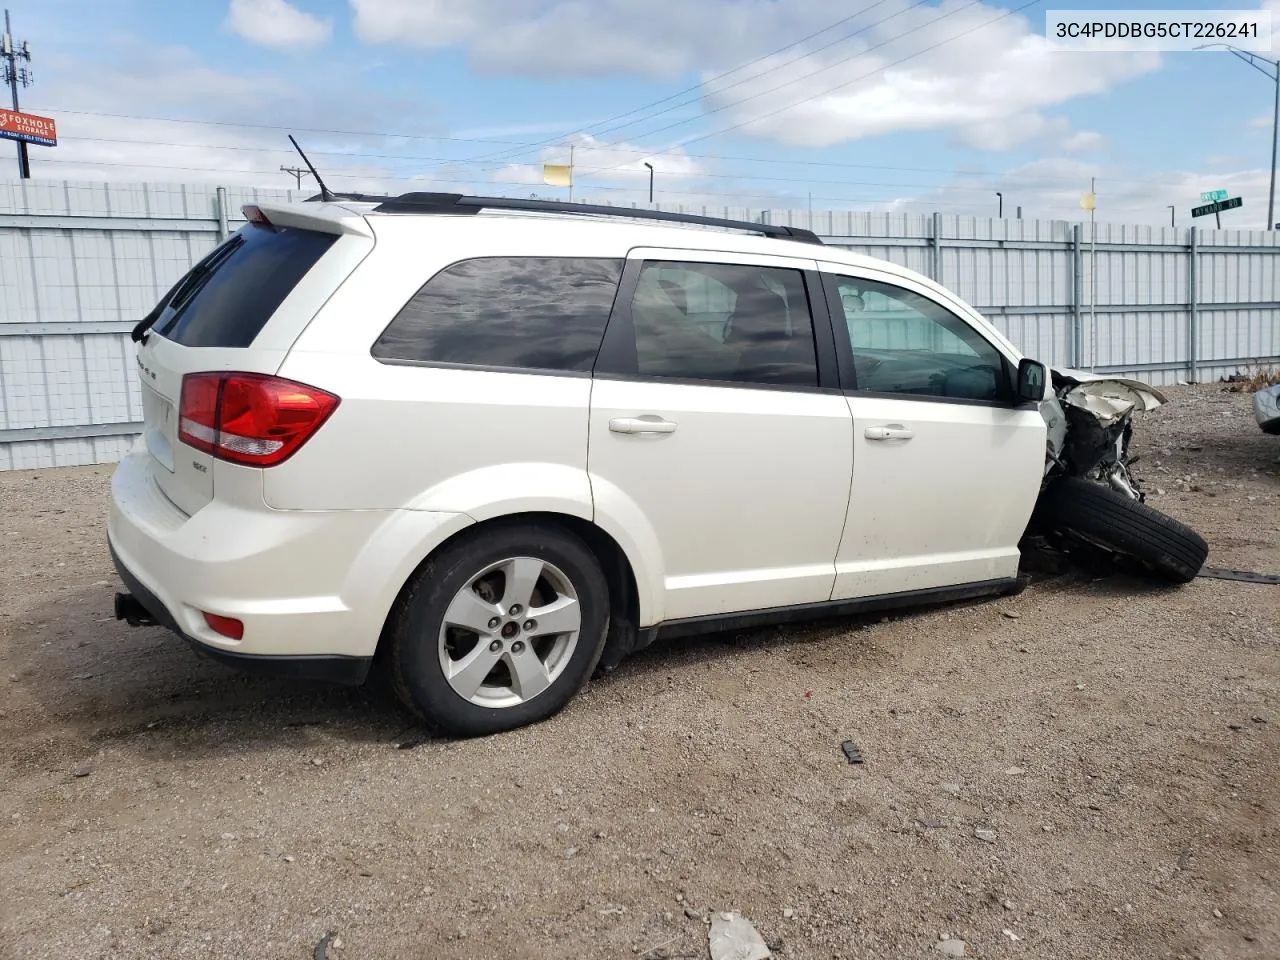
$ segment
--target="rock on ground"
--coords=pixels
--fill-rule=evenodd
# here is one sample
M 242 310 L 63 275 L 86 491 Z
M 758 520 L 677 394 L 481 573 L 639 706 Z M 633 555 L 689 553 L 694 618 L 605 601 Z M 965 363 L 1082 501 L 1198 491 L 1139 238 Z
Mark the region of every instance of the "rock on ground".
M 709 943 L 711 960 L 769 960 L 771 952 L 752 924 L 739 914 L 728 912 L 717 912 L 713 917 L 709 933 Z

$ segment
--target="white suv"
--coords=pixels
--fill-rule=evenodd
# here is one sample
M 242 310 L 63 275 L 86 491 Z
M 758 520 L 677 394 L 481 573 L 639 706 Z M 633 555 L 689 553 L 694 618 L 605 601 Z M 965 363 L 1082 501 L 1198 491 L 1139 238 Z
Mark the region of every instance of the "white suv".
M 117 616 L 135 623 L 161 623 L 221 661 L 287 675 L 362 683 L 377 653 L 405 704 L 434 726 L 459 736 L 493 732 L 545 718 L 564 706 L 594 671 L 665 635 L 994 594 L 1018 589 L 1019 545 L 1053 464 L 1062 462 L 1061 411 L 1048 375 L 956 296 L 911 270 L 823 245 L 814 235 L 790 228 L 638 211 L 432 194 L 245 207 L 250 222 L 190 271 L 136 329 L 146 432 L 113 475 L 110 549 L 129 592 L 117 596 Z

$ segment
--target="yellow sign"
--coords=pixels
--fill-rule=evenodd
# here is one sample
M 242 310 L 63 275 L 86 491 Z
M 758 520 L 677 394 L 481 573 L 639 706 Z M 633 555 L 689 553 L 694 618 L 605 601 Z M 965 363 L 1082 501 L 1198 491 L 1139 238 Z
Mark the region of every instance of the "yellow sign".
M 1096 194 L 1093 192 L 1086 192 L 1081 195 L 1080 204 L 1081 208 L 1087 211 L 1093 211 L 1096 207 Z
M 572 186 L 572 165 L 544 164 L 543 168 L 544 184 L 552 186 L 567 187 Z

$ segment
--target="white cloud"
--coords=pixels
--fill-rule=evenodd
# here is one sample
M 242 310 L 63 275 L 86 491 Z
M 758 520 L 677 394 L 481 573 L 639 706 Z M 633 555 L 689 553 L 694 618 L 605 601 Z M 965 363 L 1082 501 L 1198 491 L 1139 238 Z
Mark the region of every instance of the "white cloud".
M 708 83 L 707 103 L 730 123 L 741 124 L 742 132 L 796 146 L 821 146 L 904 131 L 952 130 L 969 146 L 1001 151 L 1049 132 L 1051 123 L 1040 111 L 1082 96 L 1102 94 L 1118 83 L 1159 67 L 1159 55 L 1148 53 L 1102 55 L 1059 50 L 1020 17 L 1000 17 L 1000 7 L 946 0 L 939 7 L 913 7 L 894 20 L 891 27 L 874 27 L 855 50 L 839 48 L 790 64 L 727 90 L 728 80 Z
M 323 20 L 297 8 L 285 0 L 231 0 L 227 21 L 229 27 L 241 37 L 255 44 L 280 49 L 312 48 L 327 42 L 332 33 L 332 20 Z
M 1062 143 L 1062 149 L 1071 152 L 1087 152 L 1096 151 L 1106 146 L 1106 138 L 1100 133 L 1093 131 L 1078 131 L 1068 133 Z
M 518 0 L 350 0 L 356 34 L 369 43 L 395 43 L 427 50 L 463 44 L 477 68 L 492 73 L 563 77 L 584 75 L 631 74 L 668 78 L 709 63 L 736 63 L 769 49 L 780 35 L 800 36 L 834 18 L 823 0 L 788 0 L 787 4 L 764 0 L 700 0 L 694 3 L 655 3 L 644 0 Z
M 460 45 L 479 70 L 535 77 L 630 75 L 670 78 L 695 68 L 703 72 L 702 104 L 669 103 L 653 117 L 630 122 L 620 135 L 634 138 L 679 127 L 702 116 L 712 130 L 732 126 L 757 137 L 794 146 L 817 147 L 903 131 L 948 130 L 967 145 L 999 151 L 1033 139 L 1051 135 L 1071 150 L 1097 146 L 1089 137 L 1074 142 L 1042 112 L 1081 96 L 1102 94 L 1124 80 L 1160 67 L 1158 53 L 1102 55 L 1055 49 L 1027 20 L 989 2 L 945 0 L 938 6 L 907 0 L 885 0 L 869 5 L 832 30 L 821 32 L 838 18 L 827 0 L 702 0 L 696 3 L 656 3 L 644 0 L 467 0 L 350 0 L 357 35 L 369 43 L 394 43 L 429 49 Z M 785 41 L 818 33 L 800 47 L 769 55 Z M 764 58 L 744 70 L 732 69 L 756 58 Z
M 58 50 L 47 55 L 47 80 L 31 92 L 28 109 L 58 120 L 59 146 L 31 149 L 34 177 L 120 181 L 191 182 L 288 187 L 296 182 L 278 168 L 301 163 L 285 135 L 293 130 L 333 190 L 387 190 L 396 179 L 432 173 L 436 162 L 395 161 L 380 155 L 432 154 L 430 142 L 390 143 L 386 137 L 373 135 L 326 135 L 306 128 L 365 130 L 394 127 L 406 133 L 429 132 L 420 112 L 408 119 L 398 103 L 350 86 L 346 78 L 322 76 L 294 79 L 288 71 L 219 69 L 184 47 L 154 47 L 138 40 L 105 41 L 96 47 L 93 60 L 76 59 Z M 191 121 L 173 122 L 128 117 L 191 117 Z M 93 85 L 75 79 L 93 74 Z M 238 126 L 246 119 L 260 126 Z

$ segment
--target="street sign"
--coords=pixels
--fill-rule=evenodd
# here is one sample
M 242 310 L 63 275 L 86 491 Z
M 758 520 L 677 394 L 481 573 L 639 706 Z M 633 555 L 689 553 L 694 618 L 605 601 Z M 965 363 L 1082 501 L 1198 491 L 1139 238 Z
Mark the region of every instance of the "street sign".
M 51 118 L 0 108 L 0 138 L 15 140 L 47 146 L 57 146 L 55 121 Z
M 1225 200 L 1228 196 L 1228 192 L 1223 189 L 1211 190 L 1213 191 L 1202 192 L 1200 196 L 1202 201 L 1208 203 Z
M 1192 208 L 1191 214 L 1193 218 L 1218 213 L 1224 211 L 1241 207 L 1243 202 L 1241 197 L 1235 197 L 1207 204 L 1203 206 Z

